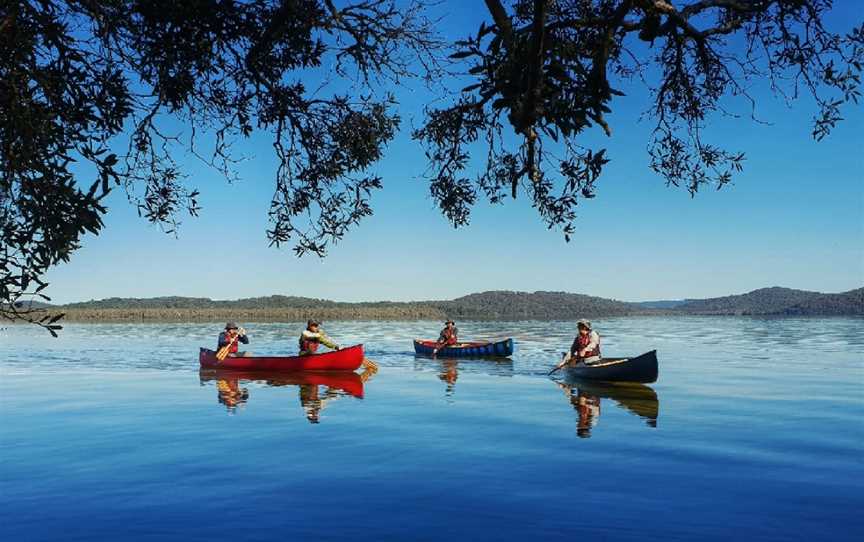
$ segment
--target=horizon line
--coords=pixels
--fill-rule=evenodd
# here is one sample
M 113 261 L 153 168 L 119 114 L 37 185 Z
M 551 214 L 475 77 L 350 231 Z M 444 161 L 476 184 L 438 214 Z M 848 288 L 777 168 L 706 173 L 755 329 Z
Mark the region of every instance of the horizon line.
M 668 297 L 661 299 L 655 298 L 638 301 L 629 301 L 617 298 L 600 296 L 586 293 L 557 290 L 488 290 L 471 292 L 449 299 L 430 299 L 394 300 L 390 299 L 347 301 L 317 297 L 277 293 L 231 299 L 225 299 L 197 296 L 169 295 L 159 295 L 148 297 L 126 297 L 116 296 L 54 304 L 34 299 L 20 302 L 23 303 L 34 302 L 58 307 L 72 304 L 98 302 L 114 299 L 127 300 L 150 300 L 171 298 L 188 299 L 204 299 L 216 302 L 232 302 L 273 297 L 290 297 L 338 303 L 356 304 L 369 303 L 418 303 L 448 301 L 452 301 L 472 295 L 491 293 L 535 294 L 540 293 L 558 293 L 570 295 L 579 295 L 627 303 L 671 302 L 712 299 L 750 294 L 761 290 L 780 289 L 813 293 L 827 295 L 848 293 L 864 287 L 864 284 L 860 287 L 837 292 L 823 292 L 816 290 L 805 290 L 774 285 L 754 289 L 745 292 L 728 294 L 720 296 L 697 298 L 678 298 Z

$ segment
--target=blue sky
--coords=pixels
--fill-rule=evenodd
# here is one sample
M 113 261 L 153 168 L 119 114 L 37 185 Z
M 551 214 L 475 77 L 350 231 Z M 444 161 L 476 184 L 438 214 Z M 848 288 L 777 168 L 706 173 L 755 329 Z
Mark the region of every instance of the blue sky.
M 422 122 L 423 89 L 398 91 L 404 128 L 375 169 L 384 178 L 384 189 L 373 196 L 374 213 L 322 259 L 310 255 L 299 260 L 288 247 L 270 248 L 266 239 L 267 213 L 274 184 L 275 159 L 266 135 L 258 135 L 236 147 L 251 159 L 239 167 L 241 179 L 233 185 L 192 159 L 183 159 L 191 184 L 201 189 L 202 216 L 184 219 L 176 239 L 141 220 L 120 190 L 111 196 L 103 234 L 85 237 L 83 249 L 49 273 L 50 295 L 58 303 L 109 297 L 200 296 L 222 299 L 274 294 L 299 295 L 349 301 L 439 299 L 492 289 L 569 291 L 627 300 L 643 300 L 726 295 L 773 285 L 833 292 L 864 286 L 864 114 L 861 107 L 844 109 L 846 120 L 825 140 L 817 144 L 809 137 L 814 106 L 806 98 L 788 108 L 758 84 L 753 92 L 760 97 L 758 115 L 770 125 L 717 117 L 705 131 L 705 139 L 747 154 L 744 172 L 721 191 L 705 190 L 692 200 L 684 189 L 669 188 L 649 170 L 646 150 L 652 123 L 638 118 L 648 105 L 648 95 L 638 87 L 625 88 L 629 95 L 613 103 L 612 139 L 592 132 L 582 140 L 587 146 L 605 146 L 611 160 L 597 186 L 597 197 L 579 204 L 576 239 L 567 244 L 560 233 L 547 230 L 523 194 L 499 207 L 478 203 L 470 226 L 455 231 L 435 209 L 422 175 L 425 165 L 422 149 L 409 138 L 410 128 Z M 442 27 L 448 36 L 458 38 L 475 31 L 485 12 L 480 1 L 476 7 L 463 3 L 443 3 L 443 8 L 460 7 L 446 14 Z M 863 16 L 855 2 L 839 2 L 830 20 L 846 30 Z

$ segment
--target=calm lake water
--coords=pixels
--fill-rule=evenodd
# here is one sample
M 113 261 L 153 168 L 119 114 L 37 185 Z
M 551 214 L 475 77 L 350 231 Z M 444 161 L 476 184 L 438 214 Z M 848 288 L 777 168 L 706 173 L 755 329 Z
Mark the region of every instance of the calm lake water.
M 219 324 L 68 324 L 58 340 L 33 327 L 11 326 L 0 331 L 0 540 L 569 540 L 862 540 L 864 524 L 864 319 L 619 318 L 597 321 L 605 355 L 632 355 L 657 348 L 660 362 L 660 381 L 649 386 L 586 386 L 545 376 L 575 333 L 573 322 L 459 323 L 462 338 L 514 337 L 518 348 L 511 361 L 440 361 L 414 357 L 411 338 L 437 335 L 439 322 L 327 322 L 324 328 L 342 345 L 363 342 L 382 370 L 364 382 L 359 377 L 316 382 L 289 377 L 239 381 L 198 374 L 198 345 L 213 347 Z M 250 349 L 259 354 L 294 352 L 300 324 L 249 323 Z

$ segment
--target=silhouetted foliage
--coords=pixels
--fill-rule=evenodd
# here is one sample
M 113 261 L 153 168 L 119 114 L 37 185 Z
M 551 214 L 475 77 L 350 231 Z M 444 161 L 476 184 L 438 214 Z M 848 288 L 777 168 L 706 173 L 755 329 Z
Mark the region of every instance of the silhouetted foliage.
M 197 190 L 190 188 L 174 156 L 188 150 L 231 179 L 236 173 L 232 142 L 260 130 L 271 134 L 278 161 L 268 235 L 273 244 L 292 242 L 296 252 L 322 254 L 371 211 L 369 196 L 382 185 L 380 178 L 367 172 L 394 135 L 399 123 L 391 96 L 374 88 L 412 75 L 415 64 L 434 74 L 438 45 L 417 1 L 363 0 L 338 7 L 330 0 L 83 0 L 51 1 L 5 1 L 0 6 L 0 251 L 0 316 L 10 319 L 27 319 L 58 327 L 20 300 L 36 295 L 45 298 L 42 277 L 50 266 L 69 259 L 86 231 L 97 235 L 103 226 L 104 198 L 115 186 L 123 186 L 143 217 L 173 233 L 181 213 L 198 213 Z M 333 93 L 328 82 L 341 79 L 344 92 Z M 212 136 L 211 150 L 203 150 L 201 140 Z M 130 135 L 127 143 L 117 140 L 121 133 Z
M 573 231 L 578 199 L 594 197 L 596 183 L 608 159 L 604 149 L 592 150 L 579 145 L 577 135 L 595 126 L 612 135 L 606 116 L 626 81 L 643 81 L 654 102 L 648 114 L 657 123 L 649 147 L 650 167 L 672 185 L 685 187 L 694 196 L 704 185 L 723 187 L 741 167 L 745 155 L 702 140 L 702 129 L 712 114 L 728 114 L 722 99 L 732 96 L 744 99 L 748 107 L 755 109 L 755 99 L 748 93 L 752 82 L 766 78 L 774 92 L 792 100 L 803 90 L 813 96 L 820 110 L 814 120 L 813 138 L 823 139 L 841 118 L 839 106 L 859 98 L 861 64 L 864 59 L 864 25 L 843 36 L 827 31 L 822 22 L 831 0 L 699 0 L 672 2 L 661 0 L 516 0 L 509 10 L 498 0 L 485 0 L 493 24 L 482 23 L 476 34 L 458 43 L 460 50 L 451 56 L 466 63 L 469 83 L 448 107 L 428 109 L 426 123 L 413 134 L 427 148 L 431 194 L 449 220 L 457 227 L 468 223 L 471 209 L 481 194 L 492 203 L 501 203 L 508 192 L 515 199 L 521 185 L 549 228 L 560 228 L 568 240 Z M 486 163 L 476 180 L 468 176 L 471 150 L 479 146 L 486 150 Z
M 8 0 L 0 6 L 0 317 L 57 324 L 20 300 L 44 295 L 44 272 L 79 248 L 82 234 L 101 232 L 105 197 L 115 186 L 123 187 L 144 218 L 173 233 L 182 214 L 199 212 L 197 196 L 174 157 L 187 150 L 232 180 L 236 175 L 233 142 L 259 131 L 269 133 L 278 160 L 268 234 L 272 244 L 291 243 L 296 253 L 321 255 L 372 211 L 369 200 L 382 181 L 369 171 L 400 126 L 395 103 L 386 86 L 418 73 L 431 80 L 439 76 L 444 48 L 424 14 L 426 0 L 364 0 L 335 3 L 331 0 Z M 516 0 L 508 9 L 498 0 L 485 0 L 492 22 L 457 44 L 452 60 L 466 62 L 471 84 L 453 95 L 453 106 L 428 110 L 427 123 L 413 133 L 428 151 L 432 197 L 455 227 L 466 224 L 479 195 L 498 203 L 524 189 L 548 226 L 572 235 L 577 201 L 591 197 L 608 157 L 604 150 L 581 147 L 576 138 L 592 125 L 612 134 L 605 117 L 625 80 L 644 79 L 655 104 L 648 113 L 657 123 L 648 151 L 652 168 L 673 185 L 684 186 L 694 195 L 704 185 L 724 186 L 740 168 L 745 155 L 704 142 L 700 132 L 712 113 L 726 114 L 722 99 L 735 95 L 756 104 L 748 92 L 751 81 L 767 77 L 776 93 L 793 100 L 804 89 L 819 106 L 812 135 L 822 140 L 840 119 L 840 106 L 858 99 L 864 43 L 864 26 L 840 36 L 822 26 L 831 0 L 690 0 L 675 6 L 664 0 Z M 485 149 L 486 165 L 476 179 L 467 175 L 472 147 Z M 331 92 L 334 79 L 343 91 Z M 659 73 L 656 85 L 646 80 Z

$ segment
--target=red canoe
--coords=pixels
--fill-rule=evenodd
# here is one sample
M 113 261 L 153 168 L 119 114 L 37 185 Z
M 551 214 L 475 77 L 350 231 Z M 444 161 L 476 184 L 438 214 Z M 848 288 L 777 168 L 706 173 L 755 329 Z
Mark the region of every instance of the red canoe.
M 199 361 L 202 368 L 213 369 L 228 369 L 246 371 L 353 371 L 359 368 L 364 358 L 363 345 L 361 344 L 336 351 L 304 356 L 286 356 L 282 357 L 270 356 L 242 357 L 229 357 L 222 361 L 218 361 L 213 350 L 201 348 L 199 356 Z

